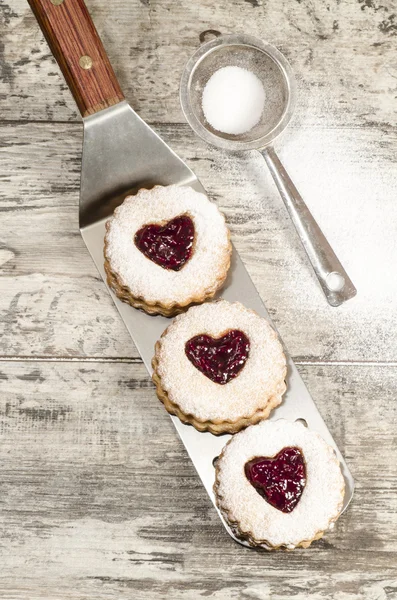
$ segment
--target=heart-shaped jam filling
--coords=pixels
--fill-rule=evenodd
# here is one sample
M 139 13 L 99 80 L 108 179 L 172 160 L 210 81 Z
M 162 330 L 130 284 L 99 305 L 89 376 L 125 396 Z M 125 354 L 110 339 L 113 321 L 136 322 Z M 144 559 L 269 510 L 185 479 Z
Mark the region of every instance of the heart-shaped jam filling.
M 201 371 L 204 375 L 216 383 L 225 384 L 237 376 L 245 364 L 249 354 L 250 344 L 248 337 L 242 331 L 236 330 L 231 330 L 221 337 L 216 339 L 209 335 L 203 334 L 191 338 L 185 345 L 185 352 L 188 358 L 197 369 Z
M 182 215 L 171 220 L 164 225 L 154 224 L 149 224 L 141 228 L 135 235 L 134 240 L 137 247 L 145 256 L 158 265 L 168 270 L 179 271 L 190 258 L 192 254 L 195 230 L 192 219 L 186 215 Z
M 272 506 L 285 513 L 289 513 L 293 511 L 300 499 L 306 483 L 306 467 L 302 451 L 296 447 L 284 447 L 274 458 L 256 457 L 249 461 L 245 465 L 245 474 L 248 480 L 262 497 Z

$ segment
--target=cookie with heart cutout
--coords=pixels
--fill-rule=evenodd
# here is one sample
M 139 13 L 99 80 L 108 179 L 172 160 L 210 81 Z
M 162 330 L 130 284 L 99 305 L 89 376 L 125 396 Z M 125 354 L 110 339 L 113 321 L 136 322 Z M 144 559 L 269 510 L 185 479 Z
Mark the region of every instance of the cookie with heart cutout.
M 134 196 L 129 196 L 115 211 L 113 216 L 106 224 L 104 256 L 108 284 L 120 299 L 151 314 L 161 314 L 168 317 L 179 313 L 192 304 L 201 303 L 213 297 L 224 282 L 229 268 L 232 248 L 228 229 L 223 216 L 215 205 L 205 195 L 194 190 L 190 187 L 166 186 L 157 186 L 150 190 L 142 189 Z
M 176 415 L 182 422 L 192 424 L 198 431 L 209 431 L 215 434 L 234 433 L 267 417 L 273 408 L 280 404 L 285 390 L 286 360 L 277 335 L 267 321 L 241 304 L 221 300 L 190 308 L 186 313 L 178 316 L 166 330 L 156 345 L 153 361 L 153 378 L 158 396 L 169 413 Z
M 345 485 L 339 462 L 333 449 L 317 434 L 298 422 L 291 422 L 282 419 L 275 421 L 266 421 L 250 427 L 231 438 L 215 463 L 216 477 L 214 488 L 217 505 L 235 535 L 252 546 L 270 550 L 281 549 L 307 548 L 313 541 L 321 538 L 327 530 L 332 529 L 342 510 Z

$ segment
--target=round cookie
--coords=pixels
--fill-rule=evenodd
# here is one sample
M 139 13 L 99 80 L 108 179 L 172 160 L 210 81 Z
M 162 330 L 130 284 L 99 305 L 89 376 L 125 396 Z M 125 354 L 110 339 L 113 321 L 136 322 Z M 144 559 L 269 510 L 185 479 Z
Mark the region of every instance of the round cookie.
M 279 420 L 274 422 L 267 421 L 251 427 L 233 437 L 226 445 L 216 463 L 216 478 L 214 489 L 217 505 L 236 536 L 253 546 L 268 549 L 307 547 L 314 541 L 322 537 L 325 531 L 332 528 L 342 509 L 345 485 L 338 460 L 333 449 L 317 434 L 300 423 Z
M 203 302 L 213 296 L 225 281 L 229 267 L 232 248 L 228 229 L 223 216 L 215 205 L 204 195 L 188 187 L 171 186 L 157 186 L 151 190 L 141 189 L 136 196 L 130 196 L 116 209 L 112 218 L 107 222 L 104 253 L 108 284 L 120 299 L 151 314 L 173 315 L 183 311 L 189 305 Z
M 178 416 L 183 422 L 191 424 L 200 431 L 209 431 L 215 434 L 234 433 L 267 417 L 272 409 L 281 403 L 282 395 L 285 391 L 286 361 L 282 347 L 275 332 L 267 321 L 241 304 L 221 300 L 193 307 L 183 314 L 178 316 L 166 330 L 156 345 L 153 363 L 153 379 L 159 399 L 163 402 L 168 412 Z

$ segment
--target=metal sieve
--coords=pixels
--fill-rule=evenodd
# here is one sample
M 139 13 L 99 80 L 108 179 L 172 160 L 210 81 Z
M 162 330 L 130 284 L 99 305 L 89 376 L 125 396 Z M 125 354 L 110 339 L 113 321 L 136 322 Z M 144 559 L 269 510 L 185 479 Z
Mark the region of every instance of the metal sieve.
M 212 33 L 216 38 L 201 45 L 189 60 L 184 70 L 181 81 L 180 94 L 182 109 L 187 120 L 194 131 L 208 143 L 229 151 L 237 151 L 260 150 L 267 164 L 327 299 L 332 306 L 338 306 L 356 295 L 356 289 L 286 171 L 272 146 L 273 141 L 281 134 L 291 120 L 296 100 L 296 85 L 292 70 L 288 62 L 281 52 L 269 44 L 250 36 L 241 34 L 223 35 L 211 29 L 200 36 L 201 40 L 205 39 L 205 33 Z M 233 135 L 217 131 L 207 122 L 202 107 L 202 97 L 205 86 L 212 75 L 219 69 L 228 66 L 239 66 L 252 72 L 262 81 L 266 94 L 266 101 L 260 121 L 249 131 L 243 134 Z

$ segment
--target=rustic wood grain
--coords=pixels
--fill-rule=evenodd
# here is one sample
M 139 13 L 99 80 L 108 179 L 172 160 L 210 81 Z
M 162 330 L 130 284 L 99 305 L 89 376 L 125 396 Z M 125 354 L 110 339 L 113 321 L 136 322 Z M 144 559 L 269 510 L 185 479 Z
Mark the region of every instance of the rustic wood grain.
M 60 68 L 82 116 L 88 116 L 118 103 L 124 99 L 118 82 L 87 8 L 83 0 L 66 0 L 56 4 L 49 0 L 28 0 L 30 6 L 46 39 L 50 49 Z M 80 64 L 83 59 L 89 60 L 89 64 Z
M 314 214 L 358 289 L 358 296 L 338 309 L 328 307 L 261 157 L 255 153 L 230 155 L 209 147 L 194 137 L 187 126 L 157 126 L 158 131 L 193 168 L 210 194 L 226 214 L 236 245 L 289 350 L 297 360 L 358 361 L 397 361 L 397 278 L 390 275 L 395 272 L 397 215 L 395 165 L 396 132 L 385 128 L 381 137 L 377 128 L 290 128 L 280 146 L 280 154 Z M 0 297 L 0 355 L 111 356 L 137 356 L 78 233 L 78 194 L 80 165 L 81 129 L 78 124 L 26 124 L 0 126 L 3 150 L 0 156 L 0 208 L 3 227 L 0 233 L 3 291 Z M 306 160 L 301 160 L 303 147 Z
M 397 373 L 396 182 L 395 173 L 397 64 L 396 59 L 397 3 L 371 0 L 202 0 L 193 3 L 170 0 L 87 0 L 87 5 L 127 98 L 189 164 L 226 215 L 238 250 L 356 479 L 355 499 L 334 530 L 309 550 L 267 555 L 240 547 L 225 532 L 166 413 L 158 401 L 141 362 L 77 233 L 81 132 L 76 106 L 25 0 L 0 1 L 0 596 L 3 600 L 199 600 L 397 600 L 397 409 L 395 394 Z M 359 290 L 357 298 L 337 309 L 327 306 L 261 158 L 254 153 L 233 156 L 203 145 L 184 124 L 178 101 L 179 76 L 202 31 L 212 28 L 227 32 L 249 32 L 275 44 L 288 55 L 298 80 L 299 100 L 294 121 L 277 147 L 292 177 Z
M 199 34 L 208 29 L 217 29 L 223 32 L 243 32 L 255 35 L 276 45 L 287 55 L 297 76 L 299 86 L 299 100 L 295 121 L 302 125 L 346 125 L 397 124 L 394 103 L 397 86 L 397 64 L 395 56 L 395 44 L 397 28 L 397 0 L 378 1 L 374 0 L 285 0 L 281 2 L 265 0 L 202 0 L 195 2 L 179 2 L 166 0 L 88 0 L 87 4 L 125 95 L 145 120 L 152 122 L 183 122 L 178 96 L 179 81 L 184 65 L 199 43 Z M 1 61 L 0 94 L 6 95 L 10 101 L 2 104 L 2 116 L 7 119 L 60 120 L 75 120 L 79 117 L 74 103 L 25 0 L 1 0 L 0 10 L 3 14 L 3 32 L 0 38 L 5 47 Z
M 4 598 L 21 599 L 133 598 L 139 600 L 166 598 L 274 599 L 295 598 L 350 600 L 394 599 L 397 592 L 397 535 L 394 523 L 397 509 L 396 446 L 392 424 L 397 420 L 397 406 L 394 400 L 397 370 L 390 367 L 358 367 L 313 366 L 300 369 L 304 378 L 356 478 L 357 490 L 352 504 L 332 532 L 308 551 L 268 554 L 243 549 L 227 536 L 165 411 L 156 398 L 143 366 L 132 362 L 95 364 L 38 362 L 34 364 L 24 362 L 0 363 L 0 447 L 1 497 L 0 593 Z

